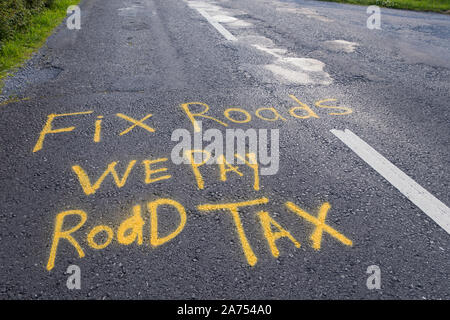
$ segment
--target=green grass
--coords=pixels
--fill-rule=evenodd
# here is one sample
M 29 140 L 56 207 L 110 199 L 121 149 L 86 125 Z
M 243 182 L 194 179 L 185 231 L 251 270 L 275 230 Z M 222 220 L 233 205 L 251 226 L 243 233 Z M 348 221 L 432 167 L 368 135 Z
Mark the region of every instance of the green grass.
M 355 4 L 364 5 L 377 5 L 381 7 L 386 7 L 391 8 L 412 10 L 421 11 L 428 11 L 444 13 L 450 13 L 450 0 L 320 0 L 323 1 L 329 1 L 334 2 Z
M 32 17 L 30 23 L 25 29 L 20 32 L 17 32 L 11 39 L 4 42 L 0 49 L 0 89 L 2 80 L 24 62 L 31 54 L 42 46 L 55 27 L 59 25 L 65 17 L 68 6 L 78 4 L 80 0 L 57 0 L 51 7 L 43 10 Z

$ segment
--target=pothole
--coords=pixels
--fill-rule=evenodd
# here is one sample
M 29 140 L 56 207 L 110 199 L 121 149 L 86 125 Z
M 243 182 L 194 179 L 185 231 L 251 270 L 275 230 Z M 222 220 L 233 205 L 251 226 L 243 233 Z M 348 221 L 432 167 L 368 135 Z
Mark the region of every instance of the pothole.
M 5 80 L 4 85 L 2 92 L 3 96 L 19 95 L 24 92 L 26 88 L 32 85 L 38 84 L 42 85 L 49 81 L 56 79 L 60 74 L 63 70 L 62 68 L 51 66 L 40 68 L 36 68 L 30 65 L 26 65 L 20 69 L 13 75 L 9 77 Z
M 125 25 L 122 26 L 122 29 L 129 31 L 136 31 L 145 30 L 150 28 L 148 24 L 141 22 L 130 22 L 129 24 Z

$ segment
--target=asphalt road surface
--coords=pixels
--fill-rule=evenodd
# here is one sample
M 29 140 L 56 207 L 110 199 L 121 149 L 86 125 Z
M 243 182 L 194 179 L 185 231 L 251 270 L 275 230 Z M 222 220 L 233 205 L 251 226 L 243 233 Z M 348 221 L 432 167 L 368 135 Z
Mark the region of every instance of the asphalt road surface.
M 0 107 L 0 243 L 0 298 L 67 299 L 89 298 L 214 299 L 450 299 L 450 200 L 449 185 L 450 17 L 445 15 L 381 9 L 381 30 L 367 28 L 367 7 L 312 1 L 239 0 L 218 1 L 147 0 L 81 0 L 81 30 L 69 30 L 64 22 L 35 56 L 5 84 Z M 279 134 L 279 164 L 275 174 L 262 175 L 263 163 L 256 170 L 249 162 L 232 166 L 176 164 L 171 154 L 178 142 L 171 139 L 175 129 L 195 130 L 188 113 L 205 113 L 192 119 L 202 121 L 203 134 L 213 127 L 225 135 L 227 129 L 267 129 Z M 72 265 L 79 266 L 81 289 L 68 290 L 66 270 Z M 276 154 L 276 139 L 268 147 Z

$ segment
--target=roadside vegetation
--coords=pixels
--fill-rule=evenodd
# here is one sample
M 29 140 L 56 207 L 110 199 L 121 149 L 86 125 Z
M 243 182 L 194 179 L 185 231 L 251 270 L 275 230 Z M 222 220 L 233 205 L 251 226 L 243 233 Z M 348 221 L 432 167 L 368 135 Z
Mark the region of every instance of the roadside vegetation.
M 382 7 L 401 9 L 413 10 L 420 11 L 427 11 L 445 13 L 450 14 L 450 0 L 320 0 L 323 1 L 329 1 L 334 2 L 355 4 L 364 5 L 376 5 Z
M 69 5 L 77 4 L 80 0 L 0 0 L 0 82 L 4 78 L 12 71 L 19 66 L 37 49 L 40 48 L 56 26 L 59 25 L 66 15 L 66 11 Z

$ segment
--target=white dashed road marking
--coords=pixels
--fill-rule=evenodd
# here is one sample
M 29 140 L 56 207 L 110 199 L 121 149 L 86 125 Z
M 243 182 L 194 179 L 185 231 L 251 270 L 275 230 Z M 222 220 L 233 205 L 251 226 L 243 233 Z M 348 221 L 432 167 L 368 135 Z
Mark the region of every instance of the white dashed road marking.
M 331 84 L 333 80 L 328 73 L 324 71 L 325 64 L 317 59 L 296 57 L 288 56 L 287 50 L 275 47 L 273 43 L 270 39 L 261 36 L 245 37 L 236 37 L 224 27 L 221 22 L 233 28 L 247 28 L 252 26 L 252 24 L 234 17 L 232 13 L 214 3 L 215 4 L 203 1 L 185 1 L 190 7 L 196 10 L 221 34 L 229 41 L 238 41 L 252 46 L 262 52 L 270 54 L 275 58 L 272 63 L 264 65 L 262 68 L 271 72 L 274 78 L 281 83 L 294 84 L 306 84 L 327 85 Z M 263 39 L 262 43 L 251 41 L 258 38 Z
M 332 41 L 325 41 L 325 43 L 324 43 L 326 47 L 333 51 L 350 53 L 355 51 L 355 49 L 358 45 L 358 43 L 346 41 L 347 40 L 334 40 Z
M 227 40 L 231 41 L 235 41 L 237 40 L 235 36 L 233 35 L 227 30 L 219 23 L 214 20 L 207 12 L 202 9 L 200 9 L 198 8 L 197 10 L 212 26 L 224 36 Z
M 117 9 L 119 12 L 119 16 L 136 16 L 139 11 L 145 7 L 138 5 L 133 5 L 130 7 L 126 7 Z
M 364 141 L 351 131 L 347 129 L 344 131 L 334 129 L 330 131 L 350 148 L 362 159 L 380 174 L 389 182 L 447 232 L 450 234 L 450 208 L 443 203 L 422 187 L 398 168 L 380 154 Z

